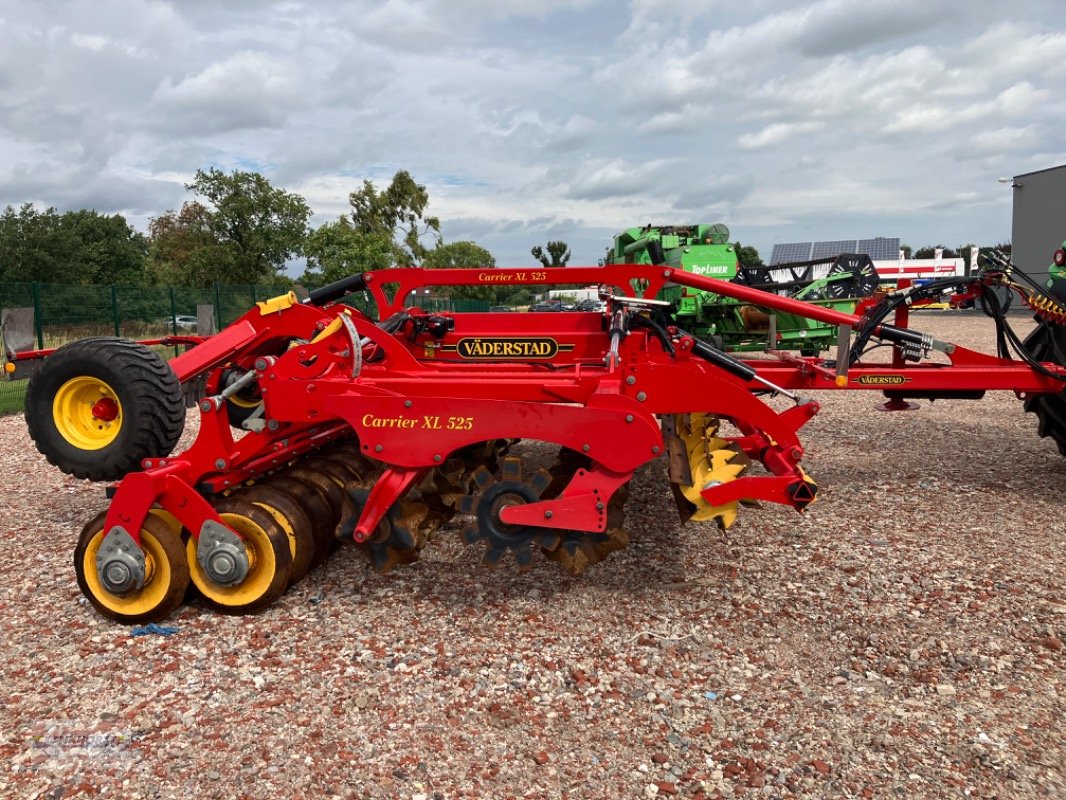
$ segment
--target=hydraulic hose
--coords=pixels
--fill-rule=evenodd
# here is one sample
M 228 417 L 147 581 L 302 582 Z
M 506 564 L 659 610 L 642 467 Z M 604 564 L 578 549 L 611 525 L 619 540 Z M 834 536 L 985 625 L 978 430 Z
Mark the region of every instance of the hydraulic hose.
M 312 305 L 323 305 L 339 298 L 354 291 L 365 289 L 364 273 L 358 273 L 326 285 L 310 292 L 306 302 Z

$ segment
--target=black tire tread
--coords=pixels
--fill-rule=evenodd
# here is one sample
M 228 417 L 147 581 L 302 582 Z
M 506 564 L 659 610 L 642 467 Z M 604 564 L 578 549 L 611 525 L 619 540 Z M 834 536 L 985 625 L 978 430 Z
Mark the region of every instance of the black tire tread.
M 1038 421 L 1037 429 L 1039 436 L 1051 438 L 1055 443 L 1060 454 L 1066 457 L 1066 390 L 1056 394 L 1033 395 L 1025 400 L 1023 406 L 1026 412 L 1034 413 Z M 1063 353 L 1062 343 L 1066 341 L 1063 330 L 1045 323 L 1036 328 L 1023 343 L 1027 351 L 1039 361 L 1059 361 Z M 1059 347 L 1052 341 L 1052 336 L 1060 336 Z
M 184 430 L 185 412 L 180 382 L 162 357 L 140 343 L 115 337 L 95 337 L 64 345 L 47 358 L 42 368 L 29 382 L 26 397 L 26 420 L 30 435 L 38 449 L 49 462 L 65 473 L 88 480 L 116 480 L 139 468 L 143 458 L 169 456 Z M 111 385 L 123 406 L 123 425 L 132 427 L 129 433 L 120 433 L 120 439 L 98 451 L 79 451 L 64 439 L 54 425 L 52 406 L 55 393 L 64 382 L 80 374 L 97 377 Z

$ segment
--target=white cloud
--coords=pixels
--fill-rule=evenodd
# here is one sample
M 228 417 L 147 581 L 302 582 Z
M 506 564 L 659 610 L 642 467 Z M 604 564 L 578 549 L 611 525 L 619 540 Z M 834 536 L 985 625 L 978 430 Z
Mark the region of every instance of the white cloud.
M 608 161 L 595 161 L 585 165 L 578 173 L 569 188 L 567 195 L 572 198 L 595 201 L 613 197 L 631 197 L 640 193 L 647 193 L 650 187 L 654 187 L 661 173 L 671 171 L 679 166 L 675 159 L 658 159 L 638 164 L 631 164 L 622 159 L 612 159 Z
M 991 130 L 982 131 L 971 137 L 971 143 L 977 150 L 987 153 L 993 153 L 1008 152 L 1029 146 L 1037 140 L 1036 126 L 1030 125 L 1023 127 L 1009 126 Z
M 774 146 L 784 142 L 791 137 L 816 130 L 824 126 L 821 122 L 804 122 L 802 123 L 775 123 L 765 127 L 754 133 L 744 133 L 738 139 L 738 143 L 743 149 L 752 150 Z
M 1006 23 L 1002 4 L 988 0 L 819 0 L 801 5 L 785 0 L 634 0 L 626 6 L 601 0 L 398 0 L 181 2 L 104 0 L 65 6 L 61 19 L 48 4 L 8 4 L 0 23 L 0 205 L 25 201 L 126 211 L 141 221 L 179 203 L 197 167 L 258 169 L 279 185 L 305 195 L 322 221 L 347 211 L 347 194 L 366 178 L 384 184 L 397 169 L 407 169 L 430 190 L 431 210 L 463 239 L 483 235 L 501 263 L 528 263 L 531 244 L 566 235 L 577 261 L 594 262 L 614 231 L 646 222 L 724 221 L 739 239 L 766 249 L 776 240 L 893 234 L 920 243 L 1009 238 L 1009 197 L 996 193 L 995 177 L 1066 163 L 1066 31 L 1046 1 L 1017 0 Z
M 169 76 L 163 80 L 152 97 L 153 108 L 165 115 L 168 126 L 177 123 L 180 131 L 194 131 L 199 135 L 216 133 L 245 128 L 281 127 L 293 112 L 303 109 L 307 97 L 302 91 L 298 66 L 292 61 L 263 53 L 240 52 L 175 82 Z

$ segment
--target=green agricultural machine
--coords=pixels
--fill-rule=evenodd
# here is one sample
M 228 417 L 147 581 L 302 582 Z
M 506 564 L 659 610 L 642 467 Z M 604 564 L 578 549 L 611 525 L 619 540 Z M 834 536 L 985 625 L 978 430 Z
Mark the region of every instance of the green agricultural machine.
M 729 229 L 722 223 L 630 228 L 616 235 L 603 264 L 646 264 L 667 266 L 705 276 L 734 282 L 852 314 L 859 300 L 876 292 L 879 278 L 868 255 L 842 254 L 828 258 L 766 266 L 745 267 L 739 263 L 736 246 L 729 242 Z M 838 328 L 812 319 L 766 309 L 709 292 L 676 286 L 663 291 L 659 298 L 671 301 L 674 319 L 681 328 L 702 338 L 715 338 L 727 351 L 798 350 L 804 355 L 815 355 L 836 346 Z
M 1059 248 L 1054 252 L 1052 264 L 1049 267 L 1049 278 L 1046 285 L 1057 298 L 1066 301 L 1066 241 L 1064 241 L 1061 248 Z

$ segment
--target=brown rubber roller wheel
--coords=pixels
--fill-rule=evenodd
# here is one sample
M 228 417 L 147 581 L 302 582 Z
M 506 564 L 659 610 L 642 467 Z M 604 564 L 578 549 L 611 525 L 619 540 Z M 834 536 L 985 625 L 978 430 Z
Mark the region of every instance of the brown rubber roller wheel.
M 296 466 L 285 471 L 285 475 L 313 486 L 322 493 L 329 505 L 334 528 L 339 521 L 343 503 L 343 491 L 340 485 L 330 476 L 317 469 L 305 466 L 302 461 Z
M 107 515 L 104 511 L 84 527 L 74 552 L 74 563 L 77 582 L 84 595 L 101 615 L 121 623 L 134 624 L 158 621 L 166 618 L 182 604 L 189 582 L 189 569 L 180 533 L 161 517 L 151 513 L 145 519 L 140 532 L 141 545 L 145 555 L 146 578 L 142 588 L 123 595 L 114 595 L 105 588 L 96 573 L 96 556 L 105 537 L 104 524 Z
M 286 472 L 269 478 L 265 481 L 265 485 L 275 488 L 284 493 L 298 503 L 308 515 L 315 544 L 315 548 L 310 567 L 315 568 L 325 561 L 335 544 L 334 531 L 336 527 L 329 503 L 322 492 L 315 486 L 288 476 Z
M 347 472 L 355 476 L 357 480 L 367 485 L 372 485 L 383 472 L 385 467 L 384 463 L 372 461 L 361 457 L 352 458 L 345 454 L 338 453 L 334 454 L 322 454 L 322 457 L 330 461 L 339 463 Z
M 201 568 L 196 556 L 197 540 L 191 537 L 186 546 L 191 580 L 198 590 L 205 605 L 223 613 L 232 614 L 252 613 L 263 609 L 283 594 L 288 584 L 292 560 L 286 533 L 271 513 L 258 505 L 238 496 L 229 496 L 216 501 L 215 508 L 223 523 L 243 539 L 251 567 L 246 577 L 236 586 L 224 586 L 213 582 Z
M 308 573 L 316 551 L 316 546 L 311 519 L 296 500 L 277 488 L 259 484 L 251 487 L 242 493 L 241 497 L 264 508 L 273 515 L 285 531 L 288 538 L 292 562 L 289 579 L 290 586 L 302 579 Z
M 349 465 L 343 458 L 316 455 L 299 460 L 298 466 L 316 470 L 328 476 L 342 489 L 350 483 L 355 482 L 364 482 L 364 476 L 354 467 Z
M 330 534 L 328 543 L 323 536 L 322 544 L 323 552 L 321 556 L 323 562 L 337 545 L 335 533 L 338 526 L 347 509 L 348 500 L 342 486 L 334 476 L 315 466 L 309 466 L 306 462 L 314 459 L 305 459 L 298 462 L 297 466 L 286 470 L 284 474 L 312 486 L 322 494 L 329 505 L 332 523 L 329 528 Z
M 381 472 L 383 465 L 379 462 L 369 458 L 363 454 L 358 442 L 350 440 L 330 445 L 323 449 L 316 452 L 316 455 L 342 461 L 353 468 L 362 476 L 375 475 Z

